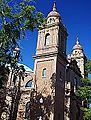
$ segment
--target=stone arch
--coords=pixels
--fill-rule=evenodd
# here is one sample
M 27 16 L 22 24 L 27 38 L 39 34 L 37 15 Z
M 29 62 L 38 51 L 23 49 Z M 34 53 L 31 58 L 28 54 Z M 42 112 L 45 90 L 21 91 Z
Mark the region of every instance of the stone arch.
M 33 79 L 29 80 L 28 81 L 25 86 L 25 87 L 32 88 L 33 83 Z
M 50 45 L 50 39 L 51 41 L 50 36 L 50 34 L 48 32 L 45 36 L 45 43 L 44 44 L 45 46 Z

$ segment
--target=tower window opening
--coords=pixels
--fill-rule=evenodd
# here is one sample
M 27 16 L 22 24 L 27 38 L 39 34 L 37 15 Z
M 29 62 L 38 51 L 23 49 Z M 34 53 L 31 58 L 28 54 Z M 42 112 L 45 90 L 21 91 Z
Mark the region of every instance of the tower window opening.
M 53 24 L 55 21 L 55 19 L 53 17 L 52 20 Z
M 44 68 L 42 72 L 42 77 L 46 77 L 46 68 Z
M 52 22 L 52 18 L 50 18 L 50 24 Z
M 55 19 L 54 18 L 50 18 L 50 23 L 54 23 L 55 21 Z
M 77 54 L 77 51 L 75 51 L 75 54 Z
M 48 32 L 45 37 L 45 44 L 44 45 L 46 46 L 50 44 L 50 34 Z

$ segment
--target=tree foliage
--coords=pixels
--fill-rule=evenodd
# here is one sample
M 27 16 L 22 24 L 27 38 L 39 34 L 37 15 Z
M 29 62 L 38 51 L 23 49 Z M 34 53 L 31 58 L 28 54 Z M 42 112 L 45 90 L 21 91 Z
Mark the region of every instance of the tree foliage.
M 30 95 L 31 95 L 30 99 L 30 103 L 29 101 L 28 104 L 26 106 L 25 118 L 29 120 L 38 120 L 40 117 L 41 116 L 43 120 L 49 120 L 51 113 L 52 112 L 53 112 L 54 101 L 51 96 L 52 95 L 49 95 L 45 97 L 40 93 L 36 93 L 38 92 L 34 90 L 32 90 Z
M 13 65 L 18 61 L 14 58 L 13 54 L 13 50 L 17 47 L 19 47 L 18 42 L 18 40 L 23 39 L 25 36 L 25 31 L 28 30 L 32 31 L 36 28 L 37 28 L 44 23 L 44 21 L 43 14 L 41 12 L 37 12 L 37 11 L 34 5 L 34 1 L 30 0 L 12 0 L 0 0 L 0 67 L 2 67 L 3 65 L 4 69 L 7 64 Z M 0 76 L 0 78 L 0 83 L 2 80 Z
M 80 87 L 79 85 L 77 92 L 77 96 L 78 96 L 82 99 L 83 103 L 82 109 L 84 113 L 84 120 L 90 120 L 91 118 L 91 108 L 89 107 L 91 103 L 91 81 L 88 77 L 87 75 L 86 77 L 81 79 L 81 83 L 82 83 Z M 88 60 L 85 66 L 87 74 L 91 74 L 91 60 Z
M 45 24 L 42 24 L 45 20 L 42 13 L 37 11 L 35 5 L 34 1 L 32 0 L 0 0 L 0 119 L 6 103 L 5 102 L 5 98 L 7 93 L 6 88 L 9 73 L 9 69 L 10 67 L 13 74 L 13 77 L 12 82 L 14 82 L 14 88 L 15 86 L 15 82 L 17 78 L 18 75 L 19 79 L 23 79 L 24 81 L 24 77 L 21 70 L 22 69 L 24 73 L 24 70 L 22 66 L 19 67 L 17 63 L 18 63 L 19 59 L 20 51 L 17 51 L 19 52 L 14 54 L 14 52 L 15 48 L 19 48 L 18 41 L 24 38 L 25 36 L 26 30 L 28 30 L 32 31 L 36 28 L 40 28 L 38 27 Z M 15 97 L 17 98 L 17 94 L 16 92 L 16 96 L 12 97 L 12 103 L 11 108 L 13 104 L 13 100 L 16 100 Z M 13 107 L 11 110 L 12 113 L 12 109 L 14 109 Z M 19 89 L 18 91 L 20 92 Z M 9 68 L 8 66 L 9 64 Z M 12 120 L 12 117 L 11 118 Z

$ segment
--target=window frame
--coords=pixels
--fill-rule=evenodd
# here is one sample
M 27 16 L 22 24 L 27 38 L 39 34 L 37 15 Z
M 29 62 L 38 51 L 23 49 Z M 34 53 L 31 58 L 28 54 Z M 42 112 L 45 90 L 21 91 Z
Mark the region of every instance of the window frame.
M 42 77 L 46 78 L 46 68 L 43 68 L 42 73 Z
M 50 44 L 50 40 L 51 40 L 50 37 L 51 39 L 50 34 L 48 32 L 45 36 L 45 41 L 44 46 L 49 46 Z M 50 38 L 48 38 L 49 36 Z

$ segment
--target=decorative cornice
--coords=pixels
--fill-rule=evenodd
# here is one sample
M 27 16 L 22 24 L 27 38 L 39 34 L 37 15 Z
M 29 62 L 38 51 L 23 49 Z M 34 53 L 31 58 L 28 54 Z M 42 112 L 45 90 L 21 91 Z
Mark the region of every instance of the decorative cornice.
M 32 57 L 35 59 L 39 58 L 50 57 L 48 56 L 52 57 L 58 54 L 58 52 L 56 51 L 54 52 L 47 53 L 39 54 L 36 55 Z

